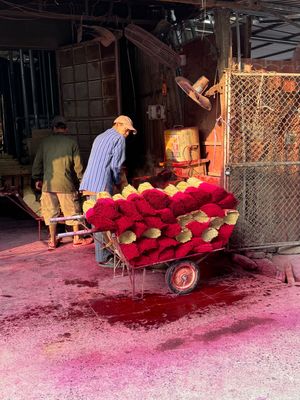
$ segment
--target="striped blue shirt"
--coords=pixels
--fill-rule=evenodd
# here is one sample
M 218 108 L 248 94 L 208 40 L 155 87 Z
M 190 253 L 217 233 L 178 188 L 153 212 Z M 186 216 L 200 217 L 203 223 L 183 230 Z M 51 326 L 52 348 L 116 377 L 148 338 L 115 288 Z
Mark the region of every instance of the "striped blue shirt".
M 97 193 L 97 192 L 106 191 L 112 193 L 112 188 L 113 184 L 120 184 L 120 173 L 121 167 L 125 159 L 125 137 L 120 134 L 112 127 L 96 137 L 93 144 L 87 167 L 80 185 L 80 190 L 84 190 Z

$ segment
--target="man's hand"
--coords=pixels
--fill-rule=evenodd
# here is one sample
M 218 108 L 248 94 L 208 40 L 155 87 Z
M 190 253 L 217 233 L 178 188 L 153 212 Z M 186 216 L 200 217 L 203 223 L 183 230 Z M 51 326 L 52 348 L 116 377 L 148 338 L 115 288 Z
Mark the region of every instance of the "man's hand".
M 44 183 L 40 180 L 39 180 L 35 182 L 35 188 L 39 191 L 43 190 L 42 189 L 42 185 Z
M 116 185 L 115 183 L 113 186 L 113 195 L 116 194 L 117 194 L 121 193 L 122 189 L 121 184 Z

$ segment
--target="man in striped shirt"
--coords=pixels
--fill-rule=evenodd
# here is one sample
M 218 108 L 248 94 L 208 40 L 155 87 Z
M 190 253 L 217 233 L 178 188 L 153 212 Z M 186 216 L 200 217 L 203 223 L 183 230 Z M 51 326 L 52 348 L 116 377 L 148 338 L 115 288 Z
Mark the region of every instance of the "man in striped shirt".
M 136 130 L 133 126 L 132 120 L 128 116 L 120 115 L 114 121 L 113 127 L 107 130 L 103 133 L 97 136 L 93 144 L 87 167 L 80 185 L 80 190 L 86 195 L 95 200 L 98 192 L 106 191 L 112 194 L 114 186 L 119 187 L 121 178 L 121 167 L 125 160 L 125 139 L 131 132 L 136 135 Z M 101 232 L 94 234 L 95 240 L 95 256 L 98 263 L 105 263 L 110 254 L 107 250 L 103 249 L 103 236 Z

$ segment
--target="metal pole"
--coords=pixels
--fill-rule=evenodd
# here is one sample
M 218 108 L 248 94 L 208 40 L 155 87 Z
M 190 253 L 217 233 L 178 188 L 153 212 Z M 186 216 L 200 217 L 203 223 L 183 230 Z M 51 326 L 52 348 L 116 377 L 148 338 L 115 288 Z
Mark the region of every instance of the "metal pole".
M 2 93 L 0 96 L 0 119 L 2 124 L 0 132 L 0 135 L 2 131 L 3 143 L 3 145 L 7 142 L 6 150 L 9 150 L 10 145 L 8 140 L 6 126 L 6 117 L 4 100 L 4 96 Z
M 236 26 L 237 44 L 237 51 L 238 67 L 238 71 L 241 71 L 241 50 L 240 33 L 239 19 L 239 15 L 240 14 L 236 13 Z
M 29 118 L 28 109 L 27 98 L 26 89 L 25 74 L 24 65 L 23 50 L 21 49 L 19 49 L 20 60 L 21 74 L 22 87 L 23 101 L 24 113 L 25 123 L 25 127 L 26 135 L 28 138 L 30 129 Z
M 12 117 L 13 121 L 12 121 L 14 137 L 15 141 L 16 154 L 17 158 L 19 158 L 21 154 L 20 142 L 19 140 L 17 128 L 17 113 L 16 108 L 15 87 L 14 75 L 13 66 L 13 53 L 11 50 L 9 53 L 9 75 L 8 73 L 9 85 L 10 97 L 11 101 Z
M 45 56 L 44 52 L 43 50 L 41 54 L 42 64 L 42 74 L 44 90 L 45 97 L 45 101 L 46 111 L 47 120 L 48 128 L 50 124 L 49 109 L 47 92 L 46 73 Z
M 31 78 L 32 98 L 33 102 L 34 120 L 34 126 L 39 129 L 38 112 L 38 107 L 36 97 L 36 91 L 35 72 L 35 68 L 34 63 L 33 54 L 32 50 L 29 50 L 30 71 Z
M 51 104 L 51 115 L 54 116 L 54 103 L 53 86 L 52 74 L 51 61 L 51 54 L 52 53 L 48 52 L 48 59 L 49 77 L 50 88 Z
M 41 94 L 42 112 L 43 115 L 45 115 L 45 104 L 44 95 L 45 97 L 44 91 L 43 80 L 42 69 L 41 52 L 38 52 L 39 71 L 39 78 Z
M 50 222 L 59 222 L 73 220 L 83 220 L 85 219 L 84 215 L 73 215 L 75 216 L 59 217 L 55 217 L 50 219 Z
M 230 147 L 230 131 L 231 125 L 230 127 L 231 119 L 231 92 L 232 90 L 231 75 L 227 69 L 225 72 L 225 83 L 224 106 L 225 123 L 224 134 L 224 154 L 223 158 L 224 162 L 223 169 L 225 174 L 223 178 L 224 180 L 225 188 L 228 190 L 230 187 L 230 181 L 231 167 L 230 163 L 231 163 L 229 151 Z

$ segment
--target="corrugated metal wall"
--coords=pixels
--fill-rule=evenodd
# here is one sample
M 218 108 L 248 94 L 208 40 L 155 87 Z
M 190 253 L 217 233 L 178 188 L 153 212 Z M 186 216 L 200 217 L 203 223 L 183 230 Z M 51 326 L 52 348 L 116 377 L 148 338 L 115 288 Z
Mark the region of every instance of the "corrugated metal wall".
M 158 63 L 158 62 L 137 49 L 136 60 L 139 72 L 136 78 L 138 81 L 138 95 L 141 125 L 142 125 L 141 133 L 144 137 L 146 160 L 143 173 L 147 174 L 151 174 L 155 172 L 153 167 L 158 166 L 158 162 L 164 160 L 164 130 L 178 125 L 182 125 L 183 120 L 182 115 L 182 108 L 179 97 L 177 85 L 175 81 L 175 71 Z M 166 120 L 149 120 L 147 112 L 149 105 L 160 104 L 166 107 Z M 162 94 L 162 85 L 166 83 L 166 95 Z
M 95 137 L 106 129 L 112 126 L 113 120 L 120 111 L 119 68 L 117 43 L 113 43 L 109 46 L 105 47 L 96 42 L 87 42 L 72 46 L 69 46 L 59 49 L 57 55 L 61 94 L 61 106 L 62 112 L 68 121 L 69 133 L 75 137 L 78 141 L 83 159 L 86 162 L 89 156 L 92 144 Z

